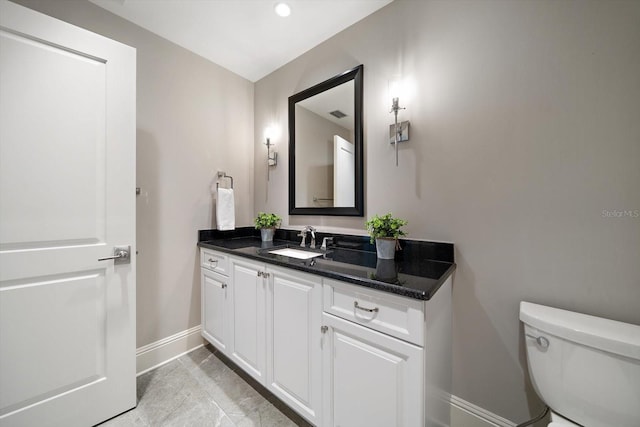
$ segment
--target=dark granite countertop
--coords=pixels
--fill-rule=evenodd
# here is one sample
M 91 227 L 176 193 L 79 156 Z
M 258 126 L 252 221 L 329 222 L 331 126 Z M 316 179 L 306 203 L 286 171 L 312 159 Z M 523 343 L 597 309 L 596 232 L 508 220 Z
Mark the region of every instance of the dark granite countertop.
M 200 230 L 198 246 L 264 262 L 355 284 L 420 300 L 429 300 L 456 268 L 453 259 L 453 244 L 435 242 L 400 240 L 403 250 L 397 251 L 395 260 L 379 260 L 376 255 L 375 248 L 366 236 L 357 236 L 321 233 L 316 233 L 317 247 L 319 247 L 323 237 L 330 236 L 334 237 L 335 244 L 329 247 L 327 251 L 306 248 L 305 250 L 323 253 L 320 257 L 304 260 L 268 253 L 272 249 L 289 246 L 300 250 L 300 238 L 295 237 L 298 232 L 294 230 L 277 230 L 274 242 L 262 243 L 258 231 L 248 226 L 229 232 L 222 232 L 215 230 Z

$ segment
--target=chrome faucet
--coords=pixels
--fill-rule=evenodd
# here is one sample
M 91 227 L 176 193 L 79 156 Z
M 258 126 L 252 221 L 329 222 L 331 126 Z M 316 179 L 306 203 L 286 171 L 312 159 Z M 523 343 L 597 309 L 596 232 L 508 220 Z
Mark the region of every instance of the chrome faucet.
M 306 226 L 301 232 L 301 233 L 297 235 L 302 237 L 302 241 L 300 245 L 303 248 L 306 244 L 306 238 L 307 232 L 311 232 L 312 237 L 310 245 L 310 248 L 315 248 L 315 228 L 311 226 Z
M 333 243 L 333 237 L 324 237 L 323 240 L 322 244 L 320 249 L 326 251 L 327 249 L 327 243 Z
M 316 247 L 315 234 L 315 228 L 311 226 L 307 226 L 308 231 L 310 231 L 312 236 L 312 238 L 310 244 L 310 248 L 314 249 Z

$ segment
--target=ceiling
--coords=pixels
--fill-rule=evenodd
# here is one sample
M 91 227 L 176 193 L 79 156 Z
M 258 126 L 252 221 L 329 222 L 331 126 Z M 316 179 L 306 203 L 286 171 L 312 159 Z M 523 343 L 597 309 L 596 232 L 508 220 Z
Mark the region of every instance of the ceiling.
M 355 84 L 353 79 L 338 86 L 337 86 L 305 99 L 296 103 L 296 105 L 305 108 L 319 116 L 340 126 L 348 130 L 353 131 L 355 126 L 354 111 L 355 101 L 354 103 Z M 337 110 L 346 115 L 340 118 L 334 116 L 330 113 Z
M 346 28 L 393 1 L 389 0 L 284 0 L 291 8 L 291 15 L 284 18 L 277 15 L 274 10 L 277 0 L 89 0 L 93 3 L 187 49 L 253 82 L 260 79 Z

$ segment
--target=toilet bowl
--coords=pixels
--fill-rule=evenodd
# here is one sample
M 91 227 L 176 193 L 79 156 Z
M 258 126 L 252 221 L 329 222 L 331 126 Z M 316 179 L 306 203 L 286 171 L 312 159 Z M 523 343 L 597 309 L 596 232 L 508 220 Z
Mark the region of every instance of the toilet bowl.
M 520 319 L 524 324 L 528 368 L 535 391 L 550 408 L 552 412 L 550 427 L 640 427 L 640 326 L 596 317 L 522 301 L 520 307 Z

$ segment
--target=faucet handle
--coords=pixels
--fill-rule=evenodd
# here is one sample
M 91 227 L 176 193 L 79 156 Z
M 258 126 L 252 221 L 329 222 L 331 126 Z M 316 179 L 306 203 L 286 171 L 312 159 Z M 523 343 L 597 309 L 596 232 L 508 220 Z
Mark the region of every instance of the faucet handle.
M 301 237 L 302 237 L 302 240 L 300 244 L 301 247 L 305 247 L 306 243 L 307 231 L 306 227 L 305 229 L 301 230 L 301 232 L 296 236 Z
M 323 250 L 327 250 L 327 243 L 333 243 L 333 237 L 324 237 L 323 240 L 322 244 L 320 249 Z

